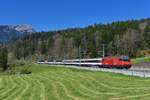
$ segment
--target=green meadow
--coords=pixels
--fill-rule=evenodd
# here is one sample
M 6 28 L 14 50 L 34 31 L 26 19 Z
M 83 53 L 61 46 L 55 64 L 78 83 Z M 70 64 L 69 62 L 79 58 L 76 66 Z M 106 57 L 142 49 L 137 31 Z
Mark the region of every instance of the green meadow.
M 39 65 L 33 64 L 31 68 L 29 69 L 33 72 L 30 74 L 26 74 L 4 75 L 0 75 L 0 100 L 149 100 L 150 98 L 150 79 L 148 78 L 143 78 L 127 76 L 119 74 L 108 73 L 102 72 L 98 72 L 68 68 L 51 67 L 46 65 Z

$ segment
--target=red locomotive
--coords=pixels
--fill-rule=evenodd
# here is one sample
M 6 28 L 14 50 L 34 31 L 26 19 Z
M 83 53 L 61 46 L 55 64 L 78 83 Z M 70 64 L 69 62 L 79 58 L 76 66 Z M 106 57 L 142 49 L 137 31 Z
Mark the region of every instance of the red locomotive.
M 114 68 L 124 68 L 129 69 L 131 67 L 132 63 L 130 59 L 128 57 L 124 56 L 122 57 L 104 57 L 102 61 L 102 65 L 103 67 Z

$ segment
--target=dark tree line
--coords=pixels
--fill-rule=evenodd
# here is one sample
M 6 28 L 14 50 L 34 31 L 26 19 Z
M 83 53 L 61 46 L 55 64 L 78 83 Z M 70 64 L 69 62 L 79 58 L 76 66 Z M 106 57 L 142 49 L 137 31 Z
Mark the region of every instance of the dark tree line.
M 106 55 L 113 55 L 111 56 L 117 55 L 121 55 L 123 54 L 128 55 L 131 57 L 141 56 L 145 55 L 150 54 L 150 19 L 143 19 L 141 20 L 131 20 L 123 22 L 114 22 L 110 24 L 97 24 L 89 26 L 85 28 L 78 28 L 62 30 L 58 31 L 48 32 L 38 32 L 20 39 L 13 40 L 9 46 L 9 51 L 12 52 L 17 59 L 36 58 L 41 57 L 45 58 L 61 60 L 62 59 L 70 59 L 79 58 L 80 55 L 83 58 L 91 58 L 98 57 L 102 56 L 102 44 L 105 44 L 106 48 L 105 46 Z
M 0 46 L 0 68 L 2 68 L 4 72 L 6 70 L 8 66 L 7 63 L 8 56 L 8 52 L 6 47 Z

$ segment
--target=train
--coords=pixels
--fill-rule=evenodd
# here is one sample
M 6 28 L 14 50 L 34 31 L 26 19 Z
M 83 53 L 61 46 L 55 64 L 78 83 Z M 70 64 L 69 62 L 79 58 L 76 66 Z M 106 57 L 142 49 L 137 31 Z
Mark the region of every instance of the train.
M 39 64 L 43 64 L 56 65 L 69 65 L 82 66 L 86 66 L 91 67 L 96 66 L 104 68 L 112 68 L 123 69 L 127 69 L 131 68 L 132 64 L 132 63 L 128 56 L 122 56 L 118 57 L 106 57 L 100 58 L 84 59 L 76 59 L 70 60 L 54 61 L 38 61 Z

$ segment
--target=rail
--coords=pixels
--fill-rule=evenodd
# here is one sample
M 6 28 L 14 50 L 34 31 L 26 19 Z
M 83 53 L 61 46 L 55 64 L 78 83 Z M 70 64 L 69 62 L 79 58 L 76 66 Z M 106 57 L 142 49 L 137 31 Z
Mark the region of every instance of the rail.
M 124 69 L 118 69 L 104 68 L 100 68 L 96 66 L 87 67 L 83 66 L 85 67 L 81 66 L 69 65 L 63 65 L 63 63 L 61 62 L 56 64 L 52 63 L 49 63 L 41 62 L 37 64 L 48 64 L 49 66 L 60 67 L 74 68 L 81 69 L 89 70 L 96 71 L 109 72 L 121 74 L 125 75 L 136 76 L 140 77 L 149 78 L 150 76 L 150 72 L 138 70 L 132 70 L 128 69 L 130 70 Z

